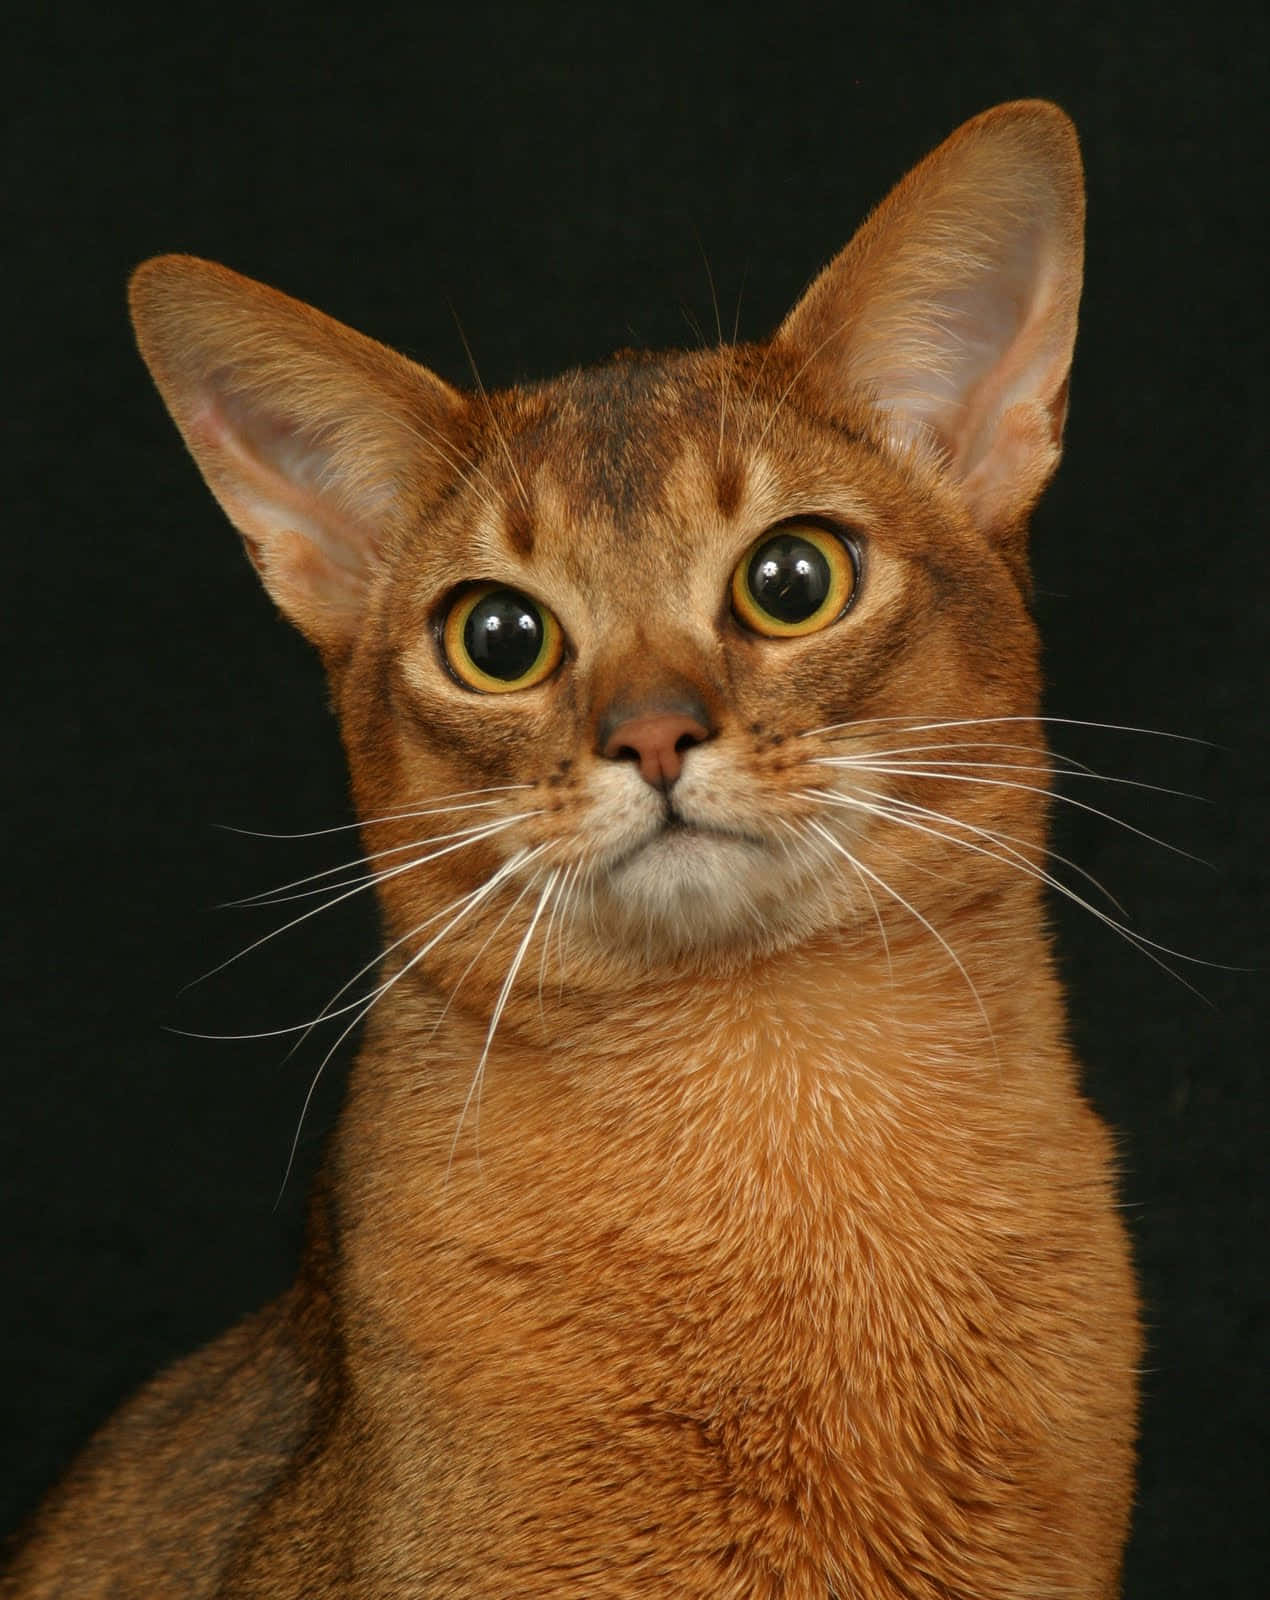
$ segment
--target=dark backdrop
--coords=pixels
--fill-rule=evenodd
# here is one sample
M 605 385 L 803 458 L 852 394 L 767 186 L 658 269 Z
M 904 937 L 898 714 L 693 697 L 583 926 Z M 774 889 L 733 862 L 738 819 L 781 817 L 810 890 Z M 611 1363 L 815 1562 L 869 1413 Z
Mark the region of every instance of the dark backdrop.
M 9 361 L 4 561 L 10 775 L 2 790 L 16 881 L 3 927 L 7 1046 L 0 1148 L 4 1251 L 3 1518 L 15 1522 L 103 1414 L 160 1364 L 206 1339 L 284 1284 L 295 1256 L 300 1198 L 338 1094 L 339 1063 L 328 1069 L 282 1201 L 275 1203 L 300 1105 L 321 1050 L 182 1039 L 164 1028 L 249 1032 L 302 1017 L 367 955 L 374 927 L 355 900 L 185 992 L 182 987 L 273 924 L 215 903 L 345 858 L 351 846 L 251 840 L 216 827 L 295 830 L 345 823 L 342 763 L 316 660 L 278 621 L 179 443 L 132 348 L 122 303 L 126 271 L 158 250 L 201 252 L 285 289 L 466 382 L 454 307 L 489 385 L 601 357 L 619 345 L 693 343 L 714 331 L 707 257 L 726 325 L 761 336 L 894 179 L 965 117 L 1007 97 L 1051 96 L 1070 110 L 1083 138 L 1090 189 L 1088 279 L 1065 464 L 1036 521 L 1036 562 L 1053 713 L 1192 735 L 1211 744 L 1069 729 L 1060 747 L 1125 777 L 1200 793 L 1199 804 L 1128 787 L 1083 795 L 1215 865 L 1204 868 L 1075 808 L 1061 807 L 1059 847 L 1111 884 L 1144 935 L 1208 961 L 1265 968 L 1262 721 L 1267 583 L 1262 131 L 1267 32 L 1262 8 L 888 7 L 826 17 L 787 0 L 750 19 L 719 9 L 450 8 L 330 19 L 284 3 L 249 22 L 215 8 L 170 9 L 166 26 L 89 8 L 50 8 L 10 32 L 6 187 Z M 1258 976 L 1175 963 L 1202 999 L 1085 916 L 1056 914 L 1091 1096 L 1122 1134 L 1124 1183 L 1152 1331 L 1129 1596 L 1263 1594 L 1266 1583 L 1264 1049 L 1253 1028 Z

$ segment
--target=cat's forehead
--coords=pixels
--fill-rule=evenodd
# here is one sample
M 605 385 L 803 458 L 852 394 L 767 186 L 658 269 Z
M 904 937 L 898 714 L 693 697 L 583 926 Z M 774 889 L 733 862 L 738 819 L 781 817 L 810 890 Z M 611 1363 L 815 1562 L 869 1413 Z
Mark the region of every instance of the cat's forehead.
M 869 520 L 886 511 L 899 482 L 867 438 L 840 424 L 802 414 L 784 373 L 760 348 L 741 348 L 668 355 L 630 354 L 540 385 L 491 397 L 487 411 L 481 474 L 498 493 L 483 496 L 482 515 L 471 530 L 481 563 L 511 562 L 568 576 L 583 590 L 607 585 L 616 569 L 652 584 L 735 544 L 783 517 L 819 510 Z
M 695 356 L 622 353 L 600 366 L 575 371 L 533 389 L 509 396 L 505 418 L 497 419 L 524 470 L 556 489 L 575 518 L 603 518 L 620 534 L 635 535 L 652 517 L 663 517 L 675 488 L 682 490 L 682 462 L 700 455 L 702 445 L 717 431 L 721 395 L 717 357 L 712 353 Z

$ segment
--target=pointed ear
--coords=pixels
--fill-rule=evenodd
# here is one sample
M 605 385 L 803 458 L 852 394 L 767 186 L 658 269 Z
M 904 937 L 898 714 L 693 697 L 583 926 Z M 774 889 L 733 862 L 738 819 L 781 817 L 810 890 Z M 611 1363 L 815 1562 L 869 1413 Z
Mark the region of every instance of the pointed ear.
M 277 604 L 323 652 L 339 653 L 352 641 L 362 619 L 367 587 L 386 540 L 418 488 L 453 475 L 463 398 L 428 371 L 303 304 L 220 266 L 191 257 L 165 256 L 146 262 L 132 275 L 130 301 L 138 344 L 158 388 L 210 488 L 244 538 L 248 553 Z
M 776 334 L 826 404 L 839 408 L 853 396 L 886 414 L 886 430 L 900 446 L 932 447 L 957 485 L 977 526 L 1021 555 L 1025 518 L 1058 463 L 1081 284 L 1084 204 L 1081 162 L 1072 124 L 1056 106 L 1032 100 L 1000 106 L 966 123 L 903 180 L 810 288 Z

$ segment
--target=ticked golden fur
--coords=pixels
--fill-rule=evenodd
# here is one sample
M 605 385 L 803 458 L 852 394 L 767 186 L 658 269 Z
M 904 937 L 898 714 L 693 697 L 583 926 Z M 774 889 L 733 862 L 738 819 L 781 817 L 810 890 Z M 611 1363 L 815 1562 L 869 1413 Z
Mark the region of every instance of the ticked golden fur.
M 908 176 L 764 345 L 614 360 L 528 389 L 472 396 L 278 293 L 192 258 L 158 258 L 135 275 L 132 300 L 140 347 L 189 446 L 279 606 L 323 652 L 384 920 L 383 962 L 363 983 L 365 1036 L 317 1194 L 302 1275 L 283 1299 L 153 1382 L 100 1433 L 39 1515 L 1 1593 L 7 1596 L 355 1597 L 678 1596 L 715 1600 L 1054 1600 L 1115 1594 L 1131 1496 L 1138 1325 L 1109 1137 L 1081 1096 L 1043 914 L 1046 796 L 1053 770 L 1039 719 L 1038 646 L 1027 603 L 1026 517 L 1058 460 L 1080 283 L 1083 190 L 1074 133 L 1054 106 L 1024 101 L 975 118 Z M 765 539 L 810 528 L 849 567 L 850 601 L 810 632 L 768 635 L 733 604 L 733 577 Z M 559 626 L 561 656 L 541 682 L 485 693 L 465 679 L 444 624 L 474 583 L 526 598 Z

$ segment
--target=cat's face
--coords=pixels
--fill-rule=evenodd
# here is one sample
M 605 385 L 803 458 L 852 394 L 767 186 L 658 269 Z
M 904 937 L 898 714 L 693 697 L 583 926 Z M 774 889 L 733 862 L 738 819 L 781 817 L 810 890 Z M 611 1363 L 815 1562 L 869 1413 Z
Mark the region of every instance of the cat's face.
M 767 946 L 831 926 L 872 928 L 878 877 L 902 896 L 931 903 L 932 839 L 876 816 L 878 794 L 900 794 L 978 825 L 993 808 L 974 787 L 888 773 L 887 752 L 939 747 L 939 762 L 1002 740 L 1001 726 L 904 734 L 924 722 L 1030 715 L 1036 700 L 1035 640 L 1014 573 L 927 467 L 887 446 L 875 423 L 819 414 L 791 390 L 788 360 L 749 350 L 617 363 L 476 408 L 461 447 L 468 467 L 395 538 L 369 600 L 369 622 L 343 670 L 340 698 L 360 809 L 367 818 L 427 805 L 430 797 L 459 795 L 482 808 L 371 829 L 372 846 L 448 832 L 451 826 L 519 818 L 484 842 L 382 885 L 399 931 L 484 881 L 492 866 L 532 853 L 513 878 L 572 892 L 570 927 L 582 937 L 654 959 Z M 620 729 L 658 716 L 671 718 L 673 782 Z M 529 632 L 486 663 L 507 676 L 484 682 L 467 645 L 487 623 Z M 864 760 L 871 751 L 883 771 L 825 764 L 825 757 Z M 1018 803 L 1015 828 L 1035 833 L 1035 808 Z
M 498 965 L 538 924 L 621 960 L 733 962 L 799 939 L 932 927 L 1011 876 L 1037 882 L 1044 784 L 1035 641 L 1024 602 L 1026 517 L 1058 459 L 1080 282 L 1083 205 L 1079 158 L 1070 124 L 1053 106 L 1024 101 L 977 117 L 919 165 L 820 276 L 767 344 L 663 358 L 626 358 L 531 389 L 473 396 L 293 300 L 202 261 L 160 257 L 133 278 L 133 309 L 142 350 L 191 448 L 279 605 L 321 649 L 332 677 L 370 856 L 397 947 L 452 984 L 492 941 Z

